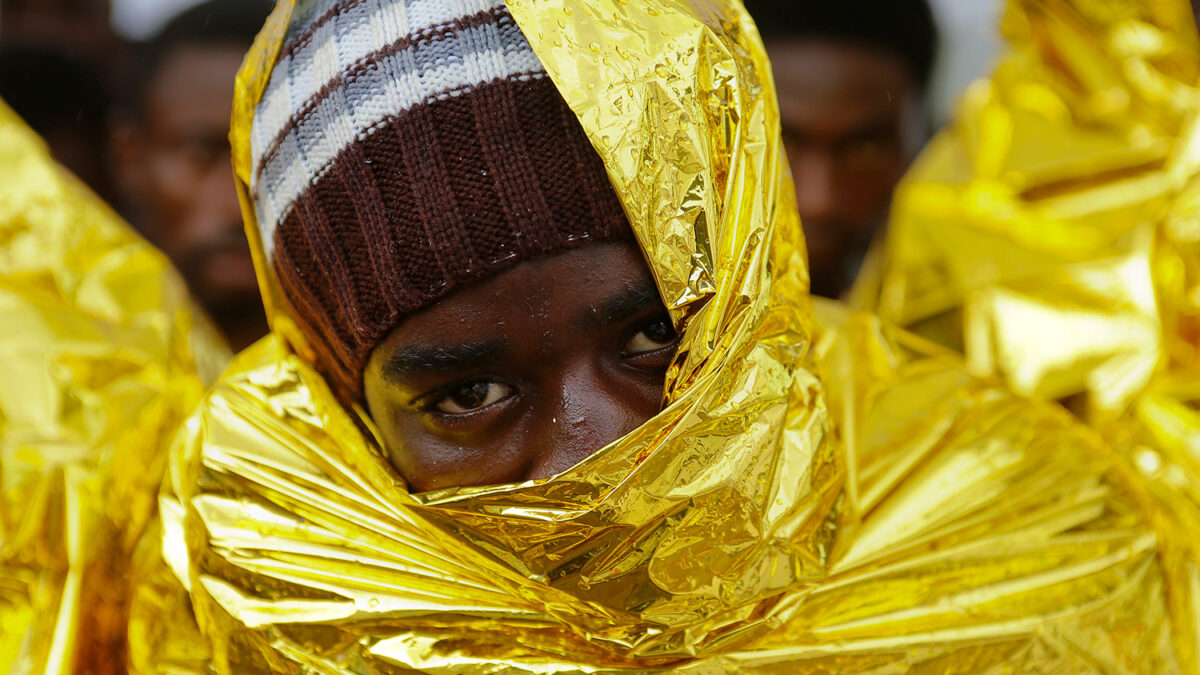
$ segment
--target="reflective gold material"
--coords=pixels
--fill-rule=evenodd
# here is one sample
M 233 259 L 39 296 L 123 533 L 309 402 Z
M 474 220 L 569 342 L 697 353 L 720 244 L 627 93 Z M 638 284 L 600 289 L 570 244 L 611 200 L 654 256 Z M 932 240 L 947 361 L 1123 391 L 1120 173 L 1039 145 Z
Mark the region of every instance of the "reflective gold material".
M 827 318 L 818 351 L 829 370 L 830 400 L 853 456 L 847 491 L 790 517 L 792 547 L 769 548 L 772 509 L 787 514 L 820 482 L 843 483 L 833 461 L 775 489 L 779 502 L 746 497 L 769 465 L 802 463 L 786 455 L 819 445 L 820 433 L 788 431 L 768 405 L 745 415 L 706 403 L 687 406 L 701 437 L 658 420 L 567 474 L 545 483 L 410 496 L 398 485 L 372 444 L 340 410 L 320 378 L 276 342 L 261 343 L 220 385 L 177 452 L 198 458 L 176 479 L 189 505 L 193 599 L 214 645 L 219 672 L 284 672 L 303 663 L 317 672 L 594 672 L 795 672 L 801 665 L 833 672 L 963 671 L 986 664 L 1008 664 L 1029 672 L 1177 672 L 1154 533 L 1139 507 L 1144 498 L 1097 438 L 1053 405 L 1034 405 L 968 375 L 960 358 L 863 316 Z M 723 451 L 703 465 L 674 439 Z M 630 442 L 647 449 L 641 463 L 616 453 Z M 808 380 L 795 399 L 807 407 L 820 390 Z M 755 400 L 754 389 L 742 387 L 741 399 Z
M 1000 375 L 1021 393 L 1052 398 L 1075 396 L 1078 411 L 1103 418 L 1124 411 L 1161 371 L 1200 372 L 1200 222 L 1198 213 L 1200 154 L 1200 49 L 1190 5 L 1182 0 L 1113 3 L 1094 0 L 1010 0 L 1004 24 L 1013 47 L 991 79 L 974 84 L 964 97 L 955 123 L 935 138 L 899 188 L 879 268 L 864 276 L 879 279 L 878 288 L 865 283 L 855 290 L 857 302 L 880 316 L 965 353 L 975 373 Z
M 139 238 L 85 187 L 51 160 L 44 145 L 9 108 L 0 103 L 0 606 L 0 671 L 8 673 L 122 672 L 130 557 L 151 516 L 165 465 L 167 436 L 193 407 L 228 357 L 227 349 L 191 306 L 184 286 L 162 255 Z
M 274 335 L 240 356 L 175 439 L 156 565 L 149 565 L 135 625 L 142 628 L 137 670 L 213 668 L 220 673 L 294 672 L 557 673 L 610 672 L 975 672 L 1175 672 L 1182 670 L 1171 603 L 1191 596 L 1167 595 L 1154 509 L 1146 485 L 1092 433 L 1055 405 L 1028 402 L 969 375 L 960 357 L 867 316 L 822 303 L 815 335 L 801 234 L 782 154 L 774 93 L 763 48 L 739 3 L 660 0 L 511 0 L 509 8 L 606 163 L 659 287 L 683 334 L 660 415 L 570 470 L 543 482 L 410 494 L 384 457 L 368 419 L 341 407 L 291 334 L 282 305 L 273 306 Z M 251 109 L 266 63 L 252 59 L 241 79 L 239 110 Z M 269 55 L 280 34 L 275 28 L 258 45 Z
M 865 273 L 854 292 L 855 302 L 904 327 L 965 354 L 973 374 L 998 376 L 1027 396 L 1060 399 L 1097 430 L 1147 482 L 1155 500 L 1177 641 L 1183 660 L 1195 668 L 1200 628 L 1192 598 L 1200 586 L 1200 207 L 1200 48 L 1191 6 L 1185 1 L 1009 0 L 1004 26 L 1012 47 L 991 78 L 974 85 L 965 96 L 954 124 L 936 137 L 899 188 L 886 239 L 874 254 L 879 266 Z
M 231 119 L 230 139 L 236 187 L 267 316 L 272 331 L 278 335 L 286 335 L 296 351 L 303 354 L 310 353 L 299 330 L 295 329 L 288 318 L 282 292 L 273 278 L 267 261 L 255 210 L 250 199 L 250 185 L 252 166 L 250 134 L 255 107 L 267 86 L 277 56 L 286 34 L 296 0 L 276 0 L 275 6 L 247 54 L 236 78 L 235 98 Z

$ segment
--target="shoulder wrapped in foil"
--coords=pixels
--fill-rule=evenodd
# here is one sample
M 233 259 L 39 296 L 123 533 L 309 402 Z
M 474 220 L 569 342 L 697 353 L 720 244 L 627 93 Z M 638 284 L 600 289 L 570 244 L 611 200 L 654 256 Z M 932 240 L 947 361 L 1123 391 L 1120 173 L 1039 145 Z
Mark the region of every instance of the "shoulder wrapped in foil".
M 667 381 L 664 412 L 562 475 L 531 483 L 412 494 L 386 460 L 367 417 L 341 407 L 309 362 L 281 303 L 272 306 L 274 336 L 239 357 L 177 436 L 161 505 L 161 555 L 138 569 L 146 591 L 135 596 L 132 660 L 135 670 L 326 673 L 843 672 L 1179 672 L 1196 668 L 1178 609 L 1192 598 L 1163 563 L 1159 510 L 1144 480 L 1096 435 L 1055 404 L 1030 403 L 995 381 L 972 377 L 961 357 L 926 340 L 833 305 L 818 306 L 819 330 L 808 297 L 804 243 L 781 148 L 774 89 L 762 44 L 740 3 L 661 0 L 510 0 L 511 11 L 606 163 L 666 303 L 684 336 Z M 246 178 L 246 129 L 291 8 L 281 3 L 241 74 L 234 133 L 235 161 Z M 275 281 L 259 266 L 269 296 Z
M 856 302 L 890 321 L 963 353 L 973 374 L 1000 377 L 1019 394 L 1044 399 L 1060 399 L 1101 434 L 1144 479 L 1157 499 L 1156 517 L 1166 527 L 1162 553 L 1180 588 L 1200 588 L 1200 309 L 1200 44 L 1192 7 L 1184 1 L 1009 0 L 1004 26 L 1012 47 L 992 76 L 968 89 L 954 123 L 934 139 L 899 188 L 886 238 L 873 256 L 879 265 L 864 274 L 854 292 Z M 1192 667 L 1200 633 L 1188 594 L 1173 597 Z
M 125 617 L 131 591 L 130 564 L 155 507 L 166 460 L 167 437 L 197 403 L 228 357 L 228 349 L 190 302 L 184 285 L 161 254 L 139 238 L 84 186 L 51 160 L 44 145 L 7 106 L 0 102 L 0 671 L 11 673 L 124 672 Z

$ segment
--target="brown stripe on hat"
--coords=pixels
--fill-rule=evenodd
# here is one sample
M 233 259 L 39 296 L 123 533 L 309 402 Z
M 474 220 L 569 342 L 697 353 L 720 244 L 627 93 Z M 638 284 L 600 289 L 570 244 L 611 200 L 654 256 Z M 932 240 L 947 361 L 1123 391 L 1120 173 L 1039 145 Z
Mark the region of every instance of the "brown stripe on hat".
M 326 100 L 330 94 L 341 90 L 346 84 L 380 68 L 388 59 L 413 49 L 419 44 L 452 39 L 464 30 L 483 27 L 489 24 L 507 23 L 515 27 L 511 16 L 503 9 L 493 8 L 422 29 L 419 33 L 404 36 L 358 59 L 325 84 L 291 113 L 285 126 L 280 130 L 264 154 L 258 170 L 273 161 L 282 144 L 297 128 L 302 122 L 312 118 L 316 108 Z M 509 77 L 531 76 L 544 73 L 540 70 L 521 73 L 515 73 Z M 432 95 L 444 97 L 455 92 L 438 90 Z M 347 6 L 358 6 L 363 0 L 343 4 Z M 332 11 L 328 14 L 336 17 L 336 12 Z M 293 48 L 288 54 L 295 53 Z
M 274 269 L 297 323 L 313 344 L 319 367 L 345 400 L 360 399 L 362 371 L 373 347 L 405 317 L 460 287 L 532 258 L 554 254 L 595 241 L 631 238 L 632 234 L 602 164 L 575 117 L 541 67 L 501 2 L 474 0 L 457 4 L 470 12 L 447 20 L 441 0 L 369 0 L 329 3 L 329 10 L 313 9 L 322 28 L 299 32 L 306 44 L 293 45 L 272 78 L 255 123 L 260 155 L 254 195 Z M 384 45 L 351 42 L 362 32 L 363 17 L 406 17 L 412 32 L 389 37 Z M 328 46 L 330 40 L 346 40 L 335 50 L 347 60 L 325 83 L 313 81 L 314 55 L 306 51 Z M 285 107 L 299 91 L 309 91 L 308 97 Z

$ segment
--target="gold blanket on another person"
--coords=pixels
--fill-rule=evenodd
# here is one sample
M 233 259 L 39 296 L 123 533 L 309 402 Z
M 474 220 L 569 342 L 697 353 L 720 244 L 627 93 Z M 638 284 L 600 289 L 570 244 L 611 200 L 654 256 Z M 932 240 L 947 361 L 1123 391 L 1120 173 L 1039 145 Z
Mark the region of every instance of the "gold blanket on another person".
M 854 291 L 855 305 L 964 354 L 973 374 L 1000 377 L 1020 394 L 1043 399 L 1060 399 L 1095 429 L 1142 475 L 1161 504 L 1164 559 L 1179 589 L 1200 587 L 1200 364 L 1200 43 L 1191 5 L 1184 1 L 1100 2 L 1089 0 L 1009 0 L 1004 26 L 1012 47 L 991 77 L 970 87 L 952 125 L 935 138 L 898 189 L 888 232 Z M 1171 596 L 1181 638 L 1193 665 L 1200 632 L 1189 592 Z
M 155 513 L 169 436 L 192 409 L 228 359 L 228 349 L 189 300 L 184 284 L 161 254 L 140 238 L 82 184 L 51 160 L 44 145 L 7 106 L 0 102 L 0 671 L 11 673 L 123 673 L 127 607 L 131 590 L 129 566 L 140 537 Z

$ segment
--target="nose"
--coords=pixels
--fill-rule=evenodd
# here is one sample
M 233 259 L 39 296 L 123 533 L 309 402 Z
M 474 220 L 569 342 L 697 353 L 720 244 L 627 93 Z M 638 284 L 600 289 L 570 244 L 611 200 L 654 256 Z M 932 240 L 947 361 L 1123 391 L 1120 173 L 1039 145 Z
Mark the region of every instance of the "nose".
M 798 209 L 803 222 L 820 222 L 830 220 L 836 215 L 838 204 L 836 173 L 833 158 L 822 152 L 811 151 L 799 153 L 792 158 L 791 166 L 795 183 Z
M 582 362 L 563 367 L 559 379 L 539 416 L 540 427 L 534 446 L 542 449 L 528 469 L 527 480 L 546 478 L 571 468 L 605 446 L 631 432 L 653 415 L 656 410 L 641 410 L 627 393 L 622 391 L 606 378 L 598 365 L 593 362 Z
M 229 234 L 228 230 L 240 231 L 242 227 L 242 217 L 229 155 L 212 162 L 196 189 L 195 202 L 199 221 L 208 224 L 207 230 L 214 236 L 225 236 Z

